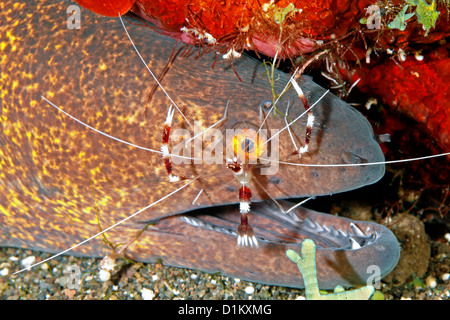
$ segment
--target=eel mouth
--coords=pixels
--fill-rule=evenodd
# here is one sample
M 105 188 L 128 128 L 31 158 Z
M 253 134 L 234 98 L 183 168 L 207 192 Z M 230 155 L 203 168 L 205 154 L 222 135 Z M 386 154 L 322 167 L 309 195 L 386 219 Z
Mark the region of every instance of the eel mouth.
M 352 220 L 318 212 L 301 207 L 296 210 L 285 213 L 267 202 L 263 204 L 259 203 L 252 205 L 252 213 L 250 217 L 256 233 L 258 240 L 264 243 L 275 243 L 281 245 L 297 245 L 302 243 L 304 239 L 310 239 L 314 241 L 318 249 L 337 250 L 357 250 L 363 247 L 374 245 L 380 238 L 384 230 L 382 226 L 368 222 L 357 222 Z M 199 210 L 179 217 L 182 221 L 195 227 L 207 229 L 237 237 L 236 229 L 239 224 L 239 212 L 224 211 L 224 207 L 220 207 L 213 215 L 201 212 L 212 209 Z
M 224 275 L 265 284 L 304 288 L 304 282 L 296 266 L 286 259 L 285 251 L 291 249 L 300 252 L 302 240 L 312 239 L 317 245 L 316 264 L 319 286 L 323 289 L 332 289 L 338 285 L 349 287 L 370 284 L 380 280 L 397 266 L 400 255 L 400 246 L 395 236 L 388 228 L 372 222 L 358 221 L 319 212 L 301 207 L 297 208 L 286 214 L 274 203 L 267 201 L 252 204 L 252 213 L 248 216 L 259 242 L 259 248 L 239 248 L 236 243 L 236 230 L 240 222 L 238 208 L 227 206 L 213 207 L 189 212 L 155 221 L 147 230 L 154 241 L 151 254 L 167 264 L 180 267 L 193 268 L 212 273 L 218 272 Z M 292 208 L 292 203 L 278 199 L 278 204 L 285 208 Z M 171 243 L 169 248 L 167 241 Z

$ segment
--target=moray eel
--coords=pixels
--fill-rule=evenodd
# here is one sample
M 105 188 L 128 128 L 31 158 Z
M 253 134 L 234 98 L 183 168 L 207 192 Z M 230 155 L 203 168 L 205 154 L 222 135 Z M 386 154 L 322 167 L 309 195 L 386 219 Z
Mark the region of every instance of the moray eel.
M 1 3 L 0 49 L 2 55 L 0 88 L 2 103 L 0 145 L 0 245 L 55 252 L 67 249 L 99 232 L 96 209 L 101 227 L 107 228 L 183 186 L 187 182 L 170 183 L 161 155 L 118 142 L 87 128 L 46 103 L 43 96 L 66 112 L 97 129 L 137 145 L 159 151 L 167 110 L 172 103 L 160 89 L 154 91 L 145 115 L 144 110 L 154 82 L 134 52 L 118 19 L 100 17 L 85 10 L 81 11 L 80 29 L 68 29 L 67 24 L 69 3 L 50 1 L 7 1 Z M 266 200 L 326 195 L 354 189 L 377 181 L 384 175 L 384 165 L 348 167 L 310 167 L 297 165 L 323 165 L 379 162 L 384 158 L 368 121 L 351 107 L 310 80 L 299 81 L 310 104 L 319 100 L 313 111 L 315 117 L 309 152 L 300 158 L 293 154 L 296 145 L 301 146 L 305 136 L 306 117 L 302 118 L 278 135 L 278 149 L 274 138 L 267 146 L 270 156 L 279 155 L 272 163 L 275 173 L 266 176 L 257 166 L 253 172 L 250 222 L 261 242 L 259 248 L 238 248 L 234 234 L 239 218 L 237 201 L 239 185 L 225 164 L 189 163 L 174 164 L 174 171 L 181 176 L 198 178 L 187 187 L 107 232 L 108 237 L 114 244 L 127 243 L 148 224 L 152 223 L 128 249 L 126 254 L 137 260 L 151 262 L 161 259 L 166 264 L 203 270 L 265 283 L 301 287 L 303 283 L 295 265 L 285 258 L 286 248 L 296 249 L 306 236 L 317 242 L 319 282 L 322 288 L 363 284 L 370 275 L 366 270 L 369 265 L 379 265 L 382 277 L 397 264 L 399 248 L 395 237 L 385 227 L 365 222 L 356 222 L 300 208 L 287 216 Z M 238 126 L 259 126 L 262 101 L 273 100 L 265 66 L 245 56 L 235 61 L 232 67 L 214 53 L 192 48 L 181 50 L 162 79 L 162 84 L 183 114 L 176 112 L 172 126 L 193 135 L 199 122 L 204 129 L 219 121 L 229 104 L 226 120 L 217 126 L 225 136 L 226 130 Z M 158 75 L 165 69 L 176 42 L 147 27 L 126 23 L 131 35 L 152 71 Z M 277 104 L 278 112 L 268 117 L 264 126 L 271 136 L 303 112 L 304 107 L 295 91 L 290 89 Z M 111 250 L 98 237 L 70 252 L 77 255 L 102 257 Z M 278 93 L 288 83 L 289 75 L 276 70 L 273 86 Z M 282 116 L 289 103 L 288 117 Z M 361 248 L 351 249 L 355 241 Z M 279 202 L 287 209 L 290 204 Z

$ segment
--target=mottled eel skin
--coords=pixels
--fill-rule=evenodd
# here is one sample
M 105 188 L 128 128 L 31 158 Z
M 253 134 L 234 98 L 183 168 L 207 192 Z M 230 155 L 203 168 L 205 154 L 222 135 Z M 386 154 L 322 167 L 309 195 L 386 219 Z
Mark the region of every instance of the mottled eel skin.
M 154 83 L 133 51 L 117 19 L 99 17 L 83 9 L 80 30 L 66 28 L 68 2 L 49 1 L 4 1 L 0 3 L 1 97 L 0 170 L 0 245 L 56 252 L 66 249 L 98 232 L 94 207 L 98 207 L 102 227 L 110 226 L 185 184 L 169 182 L 160 155 L 131 147 L 111 140 L 76 123 L 43 101 L 41 95 L 88 124 L 115 136 L 145 147 L 159 150 L 163 124 L 170 102 L 160 89 L 156 92 L 149 106 L 147 118 L 142 115 L 145 101 Z M 319 284 L 324 288 L 365 283 L 368 265 L 378 265 L 383 276 L 395 266 L 399 253 L 398 243 L 388 229 L 370 223 L 354 222 L 300 208 L 294 215 L 282 215 L 277 208 L 265 202 L 253 204 L 250 221 L 262 243 L 258 249 L 237 248 L 234 232 L 239 218 L 237 205 L 222 207 L 238 201 L 238 184 L 224 164 L 208 165 L 204 163 L 175 165 L 176 174 L 200 178 L 183 190 L 109 232 L 107 237 L 114 243 L 126 243 L 149 221 L 158 222 L 148 228 L 128 250 L 129 256 L 142 261 L 161 260 L 167 264 L 198 269 L 266 283 L 302 287 L 302 281 L 297 269 L 284 255 L 287 248 L 299 248 L 299 243 L 306 235 L 318 244 Z M 164 78 L 163 85 L 192 124 L 200 120 L 205 129 L 221 118 L 228 100 L 230 104 L 227 120 L 220 127 L 223 131 L 238 124 L 259 124 L 259 107 L 262 101 L 271 99 L 271 93 L 263 65 L 245 57 L 233 63 L 242 81 L 238 80 L 232 68 L 221 60 L 212 71 L 215 53 L 199 55 L 195 50 L 192 54 L 178 57 Z M 327 94 L 313 110 L 316 118 L 312 134 L 310 152 L 301 159 L 290 154 L 295 150 L 287 130 L 279 134 L 280 160 L 305 164 L 342 164 L 383 161 L 383 156 L 369 124 L 364 117 L 333 95 Z M 255 171 L 252 183 L 253 201 L 281 198 L 316 196 L 351 190 L 378 181 L 384 173 L 384 165 L 349 167 L 306 167 L 280 164 L 277 173 L 268 177 Z M 164 67 L 175 43 L 147 28 L 128 24 L 130 32 L 152 70 L 158 75 Z M 102 257 L 111 250 L 98 238 L 74 250 L 73 254 Z M 279 108 L 283 112 L 290 101 L 289 119 L 294 119 L 305 109 L 291 89 L 280 101 Z M 318 100 L 325 91 L 310 80 L 300 82 L 310 103 Z M 290 127 L 299 146 L 305 134 L 305 118 Z M 267 129 L 281 129 L 286 124 L 283 116 L 268 118 Z M 278 71 L 274 88 L 280 92 L 288 80 L 288 76 Z M 177 113 L 172 126 L 191 130 L 189 124 Z M 361 245 L 362 249 L 350 250 L 350 237 Z M 93 181 L 96 202 L 88 179 Z M 192 203 L 202 188 L 204 192 Z M 189 212 L 201 208 L 207 211 Z

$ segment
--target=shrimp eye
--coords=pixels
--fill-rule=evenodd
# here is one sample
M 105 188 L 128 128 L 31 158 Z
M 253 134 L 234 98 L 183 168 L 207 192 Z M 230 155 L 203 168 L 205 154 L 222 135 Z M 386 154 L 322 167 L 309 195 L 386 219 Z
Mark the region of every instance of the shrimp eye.
M 242 161 L 246 162 L 250 160 L 255 162 L 262 153 L 264 147 L 263 142 L 258 134 L 254 131 L 245 129 L 241 132 L 233 136 L 232 145 L 232 153 Z
M 245 153 L 249 153 L 253 151 L 254 147 L 254 143 L 253 140 L 247 137 L 245 137 L 241 144 L 241 148 Z
M 227 154 L 229 158 L 236 157 L 240 163 L 244 163 L 257 164 L 259 157 L 263 155 L 267 148 L 266 142 L 267 138 L 265 130 L 261 130 L 258 132 L 259 128 L 249 123 L 239 123 L 231 129 L 228 129 L 226 143 Z

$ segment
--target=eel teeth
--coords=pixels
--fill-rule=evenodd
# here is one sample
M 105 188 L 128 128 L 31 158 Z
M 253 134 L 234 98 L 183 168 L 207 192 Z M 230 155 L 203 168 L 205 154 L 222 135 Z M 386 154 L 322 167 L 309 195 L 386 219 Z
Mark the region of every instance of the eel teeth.
M 328 226 L 324 224 L 320 224 L 319 222 L 311 220 L 312 219 L 306 218 L 305 218 L 304 222 L 307 226 L 308 228 L 313 229 L 318 233 L 323 233 L 325 232 L 333 236 L 337 237 L 341 236 L 348 237 L 351 235 L 346 235 L 344 231 L 336 229 L 336 228 L 332 226 Z
M 287 211 L 287 216 L 289 217 L 296 222 L 302 221 L 300 219 L 294 211 L 289 211 L 288 213 Z
M 343 231 L 339 229 L 338 231 L 339 235 L 343 237 L 347 237 L 346 233 Z
M 305 218 L 304 221 L 305 225 L 306 223 L 308 227 L 312 229 L 315 229 L 316 227 L 315 223 L 311 220 L 309 218 Z
M 349 237 L 350 243 L 351 241 L 351 246 L 352 250 L 356 250 L 361 248 L 361 246 L 356 240 L 351 237 Z
M 324 228 L 324 226 L 323 226 L 319 223 L 316 222 L 315 224 L 317 225 L 315 227 L 318 233 L 321 233 L 325 231 Z
M 366 237 L 366 236 L 359 227 L 357 227 L 352 221 L 350 224 L 350 228 L 351 228 L 354 235 L 362 237 Z
M 184 216 L 182 216 L 181 219 L 185 222 L 195 227 L 200 227 L 198 226 L 204 227 L 204 226 L 199 220 L 191 218 Z
M 227 234 L 235 236 L 237 235 L 237 233 L 228 228 L 214 225 L 205 222 L 199 219 L 185 216 L 181 216 L 180 218 L 186 223 L 195 227 L 205 228 L 206 229 L 216 231 Z
M 336 229 L 332 226 L 330 226 L 328 231 L 332 236 L 336 237 L 338 234 Z

